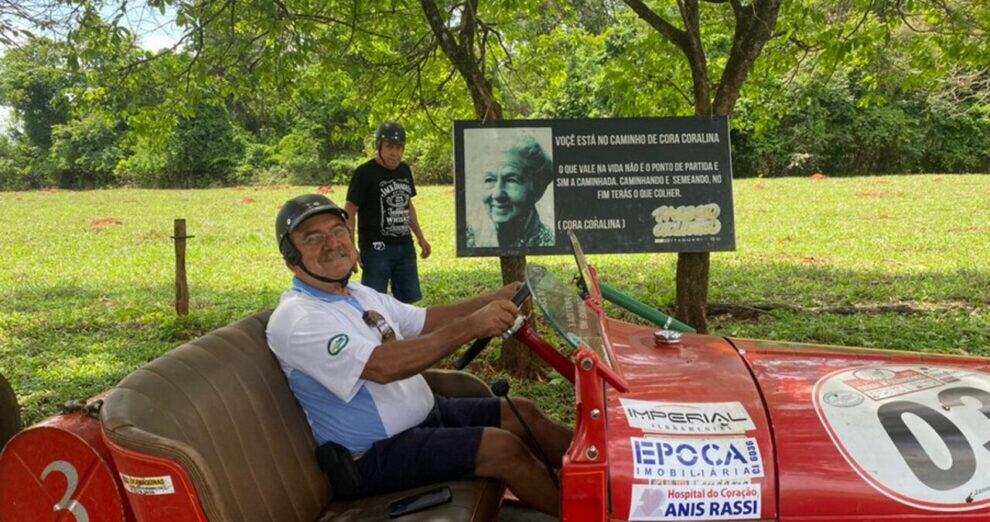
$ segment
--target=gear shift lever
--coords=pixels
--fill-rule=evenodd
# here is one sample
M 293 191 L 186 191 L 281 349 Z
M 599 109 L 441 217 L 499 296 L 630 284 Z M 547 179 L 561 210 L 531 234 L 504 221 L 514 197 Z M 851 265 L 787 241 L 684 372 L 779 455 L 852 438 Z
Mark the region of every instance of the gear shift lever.
M 538 441 L 508 395 L 509 389 L 509 385 L 507 381 L 503 380 L 499 380 L 492 383 L 491 389 L 494 394 L 499 397 L 504 398 L 529 437 L 548 473 L 555 487 L 560 490 L 559 480 L 550 462 Z

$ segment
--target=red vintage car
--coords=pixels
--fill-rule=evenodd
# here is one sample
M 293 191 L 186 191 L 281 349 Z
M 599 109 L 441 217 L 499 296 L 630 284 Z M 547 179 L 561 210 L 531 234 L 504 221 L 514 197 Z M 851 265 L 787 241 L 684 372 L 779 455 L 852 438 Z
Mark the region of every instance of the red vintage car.
M 575 385 L 576 432 L 561 472 L 563 515 L 565 521 L 698 520 L 851 521 L 902 520 L 923 521 L 990 520 L 990 361 L 985 359 L 716 337 L 690 333 L 679 323 L 662 317 L 659 329 L 607 318 L 602 300 L 630 303 L 610 288 L 603 294 L 594 269 L 587 264 L 576 240 L 572 238 L 579 276 L 574 289 L 538 265 L 527 268 L 527 290 L 559 340 L 557 349 L 527 324 L 515 336 Z M 335 500 L 315 463 L 313 436 L 264 341 L 265 312 L 186 344 L 133 373 L 86 411 L 53 417 L 14 436 L 0 457 L 0 521 L 192 520 L 388 520 L 387 505 L 415 491 L 348 502 Z M 493 520 L 510 495 L 490 480 L 451 482 L 452 501 L 398 520 Z M 484 384 L 457 371 L 431 371 L 427 378 L 436 392 L 451 395 L 488 394 Z M 479 341 L 457 364 L 466 365 L 485 345 Z

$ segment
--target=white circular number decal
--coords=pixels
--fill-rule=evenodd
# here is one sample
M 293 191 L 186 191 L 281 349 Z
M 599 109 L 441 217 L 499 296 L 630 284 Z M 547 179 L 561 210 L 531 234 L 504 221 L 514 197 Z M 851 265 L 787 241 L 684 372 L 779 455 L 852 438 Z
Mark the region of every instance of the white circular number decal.
M 51 472 L 58 472 L 64 475 L 67 481 L 66 490 L 60 500 L 53 507 L 53 511 L 67 510 L 73 515 L 77 522 L 89 522 L 89 517 L 85 507 L 76 500 L 72 498 L 78 486 L 78 473 L 73 465 L 65 461 L 60 460 L 52 462 L 46 466 L 40 477 L 43 482 Z
M 981 509 L 990 505 L 990 417 L 990 374 L 959 368 L 901 365 L 883 365 L 842 370 L 823 377 L 815 386 L 813 395 L 816 411 L 833 441 L 844 457 L 860 476 L 885 495 L 907 505 L 936 511 L 960 511 Z

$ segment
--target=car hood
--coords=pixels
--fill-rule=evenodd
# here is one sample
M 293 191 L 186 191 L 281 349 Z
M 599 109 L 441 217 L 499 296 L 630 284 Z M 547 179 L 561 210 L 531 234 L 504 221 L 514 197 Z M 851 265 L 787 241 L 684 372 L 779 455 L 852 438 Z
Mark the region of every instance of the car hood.
M 898 520 L 908 517 L 930 520 L 986 520 L 990 511 L 990 360 L 983 359 L 685 334 L 678 344 L 657 344 L 653 329 L 609 319 L 606 324 L 611 345 L 612 367 L 624 377 L 631 390 L 622 394 L 607 388 L 608 444 L 612 520 L 648 520 L 663 517 L 734 519 L 744 518 L 822 520 L 844 517 Z
M 901 519 L 909 516 L 987 519 L 990 509 L 990 363 L 988 359 L 768 341 L 733 339 L 732 343 L 744 359 L 761 392 L 773 433 L 778 481 L 780 518 L 801 516 L 828 517 L 856 515 Z

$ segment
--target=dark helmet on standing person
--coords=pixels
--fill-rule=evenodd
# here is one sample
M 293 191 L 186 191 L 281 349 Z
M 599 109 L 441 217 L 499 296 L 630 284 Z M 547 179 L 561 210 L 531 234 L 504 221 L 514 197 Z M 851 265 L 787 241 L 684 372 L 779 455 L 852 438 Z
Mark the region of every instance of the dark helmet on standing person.
M 302 255 L 288 236 L 307 219 L 318 214 L 331 213 L 336 215 L 346 222 L 348 213 L 322 194 L 306 194 L 291 199 L 284 203 L 277 215 L 275 224 L 276 234 L 280 252 L 285 260 L 291 265 L 301 265 Z
M 402 125 L 393 121 L 389 121 L 381 124 L 378 128 L 375 135 L 375 142 L 376 150 L 380 150 L 383 142 L 386 141 L 404 146 L 406 141 L 406 133 Z

